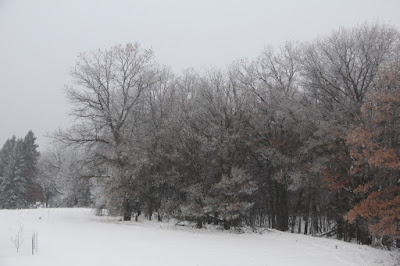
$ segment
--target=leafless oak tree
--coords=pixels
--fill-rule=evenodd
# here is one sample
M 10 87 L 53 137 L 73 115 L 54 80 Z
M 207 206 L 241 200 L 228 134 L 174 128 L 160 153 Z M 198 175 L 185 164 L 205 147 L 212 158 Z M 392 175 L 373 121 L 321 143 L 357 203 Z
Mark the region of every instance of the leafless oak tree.
M 133 175 L 131 160 L 137 157 L 137 152 L 129 143 L 138 139 L 136 125 L 135 114 L 140 105 L 141 95 L 158 80 L 159 75 L 152 51 L 141 48 L 139 44 L 128 43 L 124 46 L 119 45 L 107 50 L 99 50 L 80 54 L 76 64 L 71 73 L 73 80 L 73 85 L 66 88 L 66 94 L 73 106 L 72 116 L 76 119 L 75 125 L 67 132 L 58 133 L 56 138 L 65 144 L 83 146 L 91 152 L 92 158 L 97 164 L 107 164 L 116 170 L 113 174 L 120 182 L 122 187 L 126 187 Z M 130 218 L 128 212 L 126 219 Z

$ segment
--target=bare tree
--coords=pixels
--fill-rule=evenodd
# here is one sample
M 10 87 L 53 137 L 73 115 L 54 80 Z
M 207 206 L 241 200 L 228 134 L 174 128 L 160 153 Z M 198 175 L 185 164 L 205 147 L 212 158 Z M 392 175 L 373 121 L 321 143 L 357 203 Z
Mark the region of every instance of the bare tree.
M 124 219 L 130 220 L 129 202 L 127 189 L 134 175 L 132 163 L 132 158 L 138 158 L 137 149 L 133 149 L 132 142 L 138 141 L 137 130 L 135 130 L 136 120 L 135 112 L 140 104 L 140 98 L 144 91 L 158 80 L 158 73 L 152 50 L 142 49 L 139 44 L 128 43 L 124 46 L 119 45 L 107 50 L 99 50 L 80 54 L 75 67 L 71 72 L 74 82 L 72 86 L 66 88 L 67 97 L 74 106 L 72 115 L 76 120 L 75 125 L 67 132 L 57 134 L 56 138 L 66 144 L 84 146 L 91 153 L 92 159 L 98 164 L 106 164 L 115 170 L 110 175 L 114 176 L 120 188 L 124 188 L 121 192 L 124 199 Z
M 23 227 L 21 226 L 19 226 L 17 231 L 14 236 L 11 237 L 11 240 L 13 244 L 16 249 L 17 253 L 18 253 L 21 246 L 24 240 L 23 237 Z
M 364 24 L 360 26 L 350 29 L 341 28 L 333 32 L 327 37 L 317 39 L 310 44 L 304 45 L 304 51 L 302 61 L 302 67 L 304 78 L 304 89 L 314 95 L 318 102 L 326 107 L 331 113 L 334 109 L 352 115 L 358 113 L 365 94 L 375 83 L 379 68 L 395 58 L 396 51 L 399 46 L 399 34 L 396 29 L 385 25 L 377 24 Z
M 298 91 L 298 85 L 300 70 L 300 65 L 299 61 L 300 55 L 300 50 L 297 44 L 288 42 L 283 46 L 282 46 L 276 51 L 271 47 L 266 47 L 256 61 L 256 70 L 255 70 L 257 78 L 261 81 L 260 85 L 272 93 L 279 93 L 289 98 L 294 96 Z
M 44 151 L 38 163 L 38 174 L 36 178 L 36 182 L 41 188 L 44 195 L 46 207 L 63 206 L 73 207 L 74 206 L 87 206 L 90 200 L 89 189 L 89 185 L 86 179 L 82 178 L 87 172 L 82 151 L 61 145 L 54 145 L 51 150 Z

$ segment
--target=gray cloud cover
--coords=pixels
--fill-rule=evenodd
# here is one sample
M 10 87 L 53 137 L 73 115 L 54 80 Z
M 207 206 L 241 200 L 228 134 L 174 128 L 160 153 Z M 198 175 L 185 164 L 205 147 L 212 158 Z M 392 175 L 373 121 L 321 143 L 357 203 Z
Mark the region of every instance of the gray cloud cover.
M 265 44 L 280 45 L 286 40 L 304 41 L 312 39 L 319 35 L 328 33 L 339 26 L 350 27 L 365 21 L 379 21 L 400 27 L 400 17 L 398 13 L 400 2 L 396 0 L 380 1 L 376 0 L 300 1 L 296 0 L 266 1 L 227 1 L 219 0 L 187 1 L 179 0 L 165 1 L 159 0 L 137 1 L 80 1 L 62 0 L 56 1 L 0 0 L 0 146 L 14 134 L 21 137 L 31 128 L 36 134 L 40 145 L 44 144 L 45 140 L 42 134 L 68 125 L 68 106 L 62 91 L 64 85 L 69 83 L 69 72 L 79 52 L 109 47 L 116 44 L 139 41 L 145 47 L 152 47 L 160 63 L 170 65 L 174 70 L 179 71 L 185 68 L 211 66 L 222 67 L 239 58 L 257 56 Z

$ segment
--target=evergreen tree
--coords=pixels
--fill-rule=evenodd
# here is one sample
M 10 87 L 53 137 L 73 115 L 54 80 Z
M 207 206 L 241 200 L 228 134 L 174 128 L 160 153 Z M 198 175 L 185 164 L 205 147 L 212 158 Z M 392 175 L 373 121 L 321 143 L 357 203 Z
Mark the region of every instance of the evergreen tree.
M 36 165 L 39 155 L 39 154 L 36 150 L 38 146 L 35 143 L 36 138 L 31 130 L 24 139 L 18 139 L 14 136 L 10 139 L 7 140 L 0 152 L 0 175 L 1 179 L 0 186 L 0 208 L 9 208 L 13 209 L 18 208 L 24 208 L 28 207 L 29 203 L 35 201 L 40 193 L 35 184 L 33 179 L 36 173 Z
M 37 150 L 38 146 L 35 142 L 36 138 L 33 132 L 29 131 L 25 137 L 22 144 L 22 149 L 24 164 L 23 174 L 28 184 L 27 199 L 31 204 L 37 201 L 43 199 L 40 187 L 35 181 L 35 178 L 37 174 L 37 164 L 40 154 Z
M 28 183 L 24 175 L 25 164 L 23 156 L 22 147 L 23 141 L 13 136 L 11 139 L 7 140 L 3 147 L 1 154 L 2 160 L 2 181 L 0 187 L 0 207 L 13 209 L 27 207 L 27 199 L 26 195 L 28 188 Z
M 36 173 L 36 165 L 38 161 L 40 154 L 37 150 L 38 146 L 35 142 L 36 138 L 33 132 L 29 131 L 25 137 L 23 141 L 23 143 L 22 147 L 25 164 L 25 171 L 24 175 L 28 177 L 33 177 Z

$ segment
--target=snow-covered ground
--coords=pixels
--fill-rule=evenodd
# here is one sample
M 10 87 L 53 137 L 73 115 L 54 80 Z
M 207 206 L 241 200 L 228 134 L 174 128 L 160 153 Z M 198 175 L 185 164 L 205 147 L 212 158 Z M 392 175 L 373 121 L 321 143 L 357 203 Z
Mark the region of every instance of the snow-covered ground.
M 348 243 L 341 241 L 273 231 L 267 231 L 262 234 L 254 233 L 238 234 L 214 229 L 210 230 L 201 230 L 178 226 L 171 223 L 143 222 L 119 222 L 117 218 L 95 217 L 90 209 L 37 209 L 35 210 L 0 210 L 0 266 L 57 266 L 146 265 L 305 265 L 400 265 L 400 255 L 398 251 L 391 252 Z M 16 236 L 19 228 L 23 228 L 23 242 L 18 255 L 11 239 Z M 38 254 L 31 256 L 31 240 L 33 232 L 38 232 L 39 240 Z

